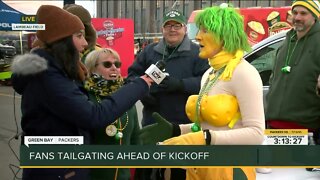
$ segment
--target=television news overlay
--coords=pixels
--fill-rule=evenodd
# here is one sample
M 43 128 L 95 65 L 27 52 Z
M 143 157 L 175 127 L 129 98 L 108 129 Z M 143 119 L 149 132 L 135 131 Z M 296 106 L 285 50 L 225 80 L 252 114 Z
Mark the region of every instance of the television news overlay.
M 45 24 L 14 24 L 13 22 L 12 26 L 12 30 L 23 31 L 28 31 L 41 30 L 45 30 Z
M 265 132 L 265 141 L 267 145 L 308 145 L 308 130 L 306 129 L 266 129 Z
M 295 167 L 320 167 L 320 146 L 296 145 L 297 146 L 287 145 L 224 145 L 196 146 L 188 145 L 184 146 L 154 145 L 131 145 L 118 147 L 120 145 L 89 145 L 83 144 L 83 136 L 25 136 L 24 143 L 20 148 L 20 168 L 59 168 L 63 167 L 72 168 L 121 168 L 134 167 L 138 168 L 147 167 L 186 167 L 219 167 L 252 166 L 257 167 L 261 166 L 284 167 L 290 166 Z
M 20 23 L 12 23 L 11 26 L 12 30 L 15 31 L 32 31 L 41 30 L 45 30 L 45 24 L 37 24 L 36 16 L 34 15 L 22 15 L 20 19 Z
M 24 136 L 24 144 L 28 147 L 32 144 L 71 144 L 80 145 L 84 143 L 84 141 L 83 136 Z

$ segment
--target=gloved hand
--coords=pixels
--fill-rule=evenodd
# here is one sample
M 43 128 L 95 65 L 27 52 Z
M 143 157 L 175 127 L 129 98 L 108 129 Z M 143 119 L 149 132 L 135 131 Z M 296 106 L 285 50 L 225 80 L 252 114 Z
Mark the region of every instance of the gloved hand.
M 156 84 L 154 83 L 150 86 L 150 90 L 148 95 L 141 99 L 141 101 L 144 106 L 148 106 L 150 107 L 154 106 L 158 104 L 158 100 L 155 95 L 159 92 L 158 85 L 154 85 Z
M 159 114 L 155 112 L 152 115 L 152 116 L 156 121 L 157 123 L 146 126 L 142 128 L 139 132 L 139 136 L 143 144 L 151 144 L 155 145 L 158 142 L 160 142 L 172 137 L 173 133 L 173 124 L 172 124 L 165 119 Z
M 158 104 L 158 100 L 151 94 L 149 94 L 147 95 L 141 99 L 142 104 L 145 106 L 149 106 L 150 107 L 154 106 Z
M 164 142 L 161 143 L 161 145 L 206 145 L 205 139 L 204 136 L 203 131 L 199 131 L 197 132 L 193 132 L 181 135 L 177 137 L 172 138 L 164 141 Z
M 163 91 L 170 92 L 179 91 L 183 91 L 184 89 L 184 85 L 182 81 L 182 80 L 169 76 L 165 76 L 167 77 L 160 83 L 159 88 L 160 89 Z

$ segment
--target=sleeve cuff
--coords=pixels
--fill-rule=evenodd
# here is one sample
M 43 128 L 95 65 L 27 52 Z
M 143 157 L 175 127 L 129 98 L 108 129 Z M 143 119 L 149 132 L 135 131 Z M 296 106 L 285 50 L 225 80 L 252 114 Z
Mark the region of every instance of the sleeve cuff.
M 181 131 L 179 125 L 178 124 L 174 124 L 173 122 L 172 126 L 173 124 L 172 137 L 180 136 L 181 135 Z

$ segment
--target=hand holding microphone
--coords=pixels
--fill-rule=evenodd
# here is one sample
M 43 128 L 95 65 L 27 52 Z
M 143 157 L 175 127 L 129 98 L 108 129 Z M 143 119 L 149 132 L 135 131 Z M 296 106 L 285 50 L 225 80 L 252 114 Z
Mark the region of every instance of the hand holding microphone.
M 158 61 L 155 65 L 153 63 L 145 72 L 145 74 L 149 77 L 155 82 L 158 84 L 160 84 L 165 77 L 166 77 L 166 73 L 163 72 L 165 68 L 166 65 L 164 61 L 162 60 Z
M 171 76 L 167 76 L 162 82 L 159 86 L 159 89 L 163 90 L 161 91 L 171 92 L 175 92 L 180 91 L 180 92 L 184 90 L 184 85 L 182 80 L 177 78 L 175 78 Z
M 149 88 L 153 82 L 154 82 L 151 78 L 146 75 L 141 76 L 139 77 L 141 78 L 148 84 Z

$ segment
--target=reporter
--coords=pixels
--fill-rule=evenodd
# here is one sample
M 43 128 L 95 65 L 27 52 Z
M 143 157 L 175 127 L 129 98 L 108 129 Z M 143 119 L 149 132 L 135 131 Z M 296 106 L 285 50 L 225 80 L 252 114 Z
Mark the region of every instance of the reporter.
M 90 144 L 89 130 L 96 128 L 103 127 L 111 123 L 134 105 L 136 101 L 144 97 L 148 92 L 149 87 L 152 81 L 145 76 L 136 79 L 121 88 L 115 93 L 96 104 L 90 101 L 76 83 L 80 78 L 78 65 L 79 59 L 79 54 L 87 45 L 84 35 L 84 28 L 83 24 L 79 18 L 60 8 L 49 5 L 42 5 L 37 12 L 37 19 L 39 24 L 45 24 L 46 30 L 42 30 L 37 31 L 37 37 L 44 45 L 36 49 L 30 54 L 26 54 L 15 58 L 12 65 L 12 70 L 13 74 L 12 79 L 13 88 L 22 96 L 21 107 L 22 115 L 21 126 L 25 136 L 84 136 L 85 144 Z M 41 169 L 23 169 L 23 180 L 46 179 L 63 179 L 67 177 L 70 179 L 84 180 L 89 179 L 88 175 L 89 169 L 56 169 L 45 168 Z

